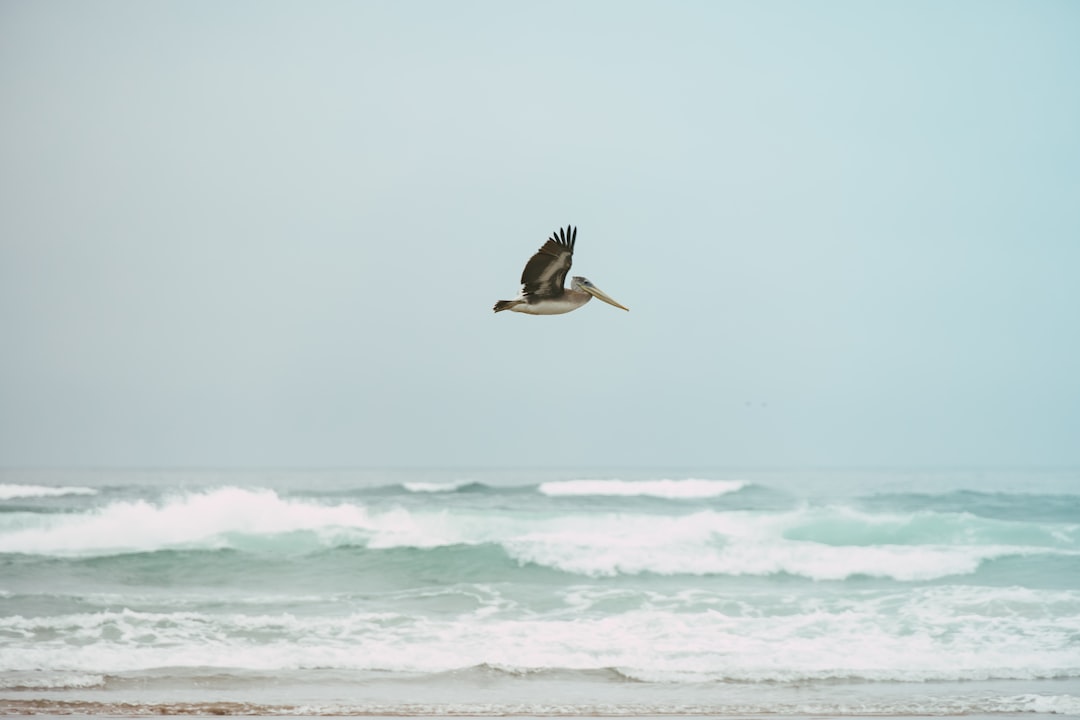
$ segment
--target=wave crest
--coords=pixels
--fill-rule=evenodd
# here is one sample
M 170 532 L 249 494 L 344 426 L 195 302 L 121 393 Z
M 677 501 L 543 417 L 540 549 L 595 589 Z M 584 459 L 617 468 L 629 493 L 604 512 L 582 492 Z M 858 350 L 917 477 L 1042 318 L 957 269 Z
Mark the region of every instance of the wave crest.
M 69 486 L 49 486 L 22 484 L 0 484 L 0 501 L 19 499 L 57 497 L 75 495 L 87 496 L 98 494 L 97 490 L 89 487 Z
M 460 480 L 462 481 L 444 482 L 406 482 L 401 485 L 405 490 L 411 493 L 451 493 L 465 491 L 481 491 L 490 489 L 487 485 L 470 480 Z
M 729 480 L 688 479 L 681 480 L 664 479 L 641 481 L 607 480 L 603 479 L 580 479 L 577 480 L 544 482 L 539 487 L 539 493 L 550 496 L 613 496 L 624 497 L 637 496 L 670 499 L 699 499 L 717 497 L 739 491 L 746 486 L 746 482 Z

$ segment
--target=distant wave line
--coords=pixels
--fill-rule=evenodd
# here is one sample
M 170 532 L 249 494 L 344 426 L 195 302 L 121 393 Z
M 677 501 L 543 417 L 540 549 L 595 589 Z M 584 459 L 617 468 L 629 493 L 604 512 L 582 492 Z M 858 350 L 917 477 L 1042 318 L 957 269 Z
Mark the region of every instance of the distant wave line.
M 549 497 L 646 497 L 673 500 L 692 500 L 713 498 L 734 493 L 746 488 L 749 484 L 738 480 L 691 479 L 626 480 L 616 479 L 579 479 L 543 482 L 537 485 L 507 486 L 494 486 L 471 480 L 444 482 L 408 482 L 395 486 L 411 493 L 451 493 L 467 491 L 500 492 L 536 492 Z
M 489 489 L 489 486 L 470 480 L 460 480 L 462 481 L 442 482 L 406 482 L 401 485 L 405 490 L 414 493 L 445 493 L 456 492 L 466 488 L 478 488 Z
M 73 486 L 49 486 L 18 484 L 0 484 L 0 501 L 5 500 L 50 497 L 56 497 L 72 495 L 98 495 L 98 490 L 89 487 Z
M 620 497 L 639 496 L 655 497 L 669 499 L 699 499 L 722 496 L 742 490 L 747 484 L 743 481 L 729 480 L 685 479 L 681 480 L 667 479 L 636 481 L 590 479 L 544 482 L 538 487 L 541 493 L 550 496 L 616 496 Z

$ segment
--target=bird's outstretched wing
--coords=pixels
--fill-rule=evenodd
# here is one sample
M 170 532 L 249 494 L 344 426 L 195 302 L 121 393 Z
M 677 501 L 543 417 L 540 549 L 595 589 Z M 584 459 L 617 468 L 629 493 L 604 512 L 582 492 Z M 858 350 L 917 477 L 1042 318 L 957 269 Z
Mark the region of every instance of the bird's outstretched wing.
M 521 276 L 522 294 L 526 296 L 541 297 L 556 297 L 562 294 L 565 278 L 572 264 L 572 257 L 576 240 L 576 227 L 568 227 L 564 230 L 560 228 L 528 261 Z

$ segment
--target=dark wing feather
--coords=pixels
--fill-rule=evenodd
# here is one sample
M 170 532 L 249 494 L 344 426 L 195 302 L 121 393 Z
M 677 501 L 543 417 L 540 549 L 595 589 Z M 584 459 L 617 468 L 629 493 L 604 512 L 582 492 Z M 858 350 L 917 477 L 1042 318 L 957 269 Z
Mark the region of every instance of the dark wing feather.
M 525 266 L 521 279 L 523 295 L 537 297 L 557 297 L 563 293 L 565 278 L 572 264 L 572 257 L 576 240 L 576 229 L 569 226 L 564 230 L 560 228 L 557 235 L 553 235 L 532 257 Z

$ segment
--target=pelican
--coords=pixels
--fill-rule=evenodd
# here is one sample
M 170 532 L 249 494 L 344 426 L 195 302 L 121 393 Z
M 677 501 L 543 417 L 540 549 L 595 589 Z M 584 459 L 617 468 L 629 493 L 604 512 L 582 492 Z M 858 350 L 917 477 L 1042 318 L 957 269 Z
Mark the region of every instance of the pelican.
M 494 312 L 508 310 L 535 315 L 551 315 L 567 313 L 581 307 L 594 297 L 623 310 L 629 309 L 603 292 L 584 277 L 573 276 L 570 290 L 563 287 L 566 275 L 572 264 L 572 257 L 576 240 L 576 227 L 567 226 L 565 230 L 561 228 L 528 260 L 521 277 L 522 289 L 515 300 L 501 300 L 495 303 Z

